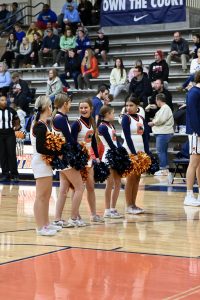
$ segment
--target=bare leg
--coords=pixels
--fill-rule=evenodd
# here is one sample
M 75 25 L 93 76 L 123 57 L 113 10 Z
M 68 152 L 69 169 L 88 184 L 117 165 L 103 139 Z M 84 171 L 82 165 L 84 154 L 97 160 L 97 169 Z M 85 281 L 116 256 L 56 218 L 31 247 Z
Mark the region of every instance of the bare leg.
M 111 202 L 111 194 L 113 187 L 113 176 L 112 172 L 110 172 L 110 176 L 108 178 L 106 182 L 105 195 L 105 209 L 110 209 L 111 205 L 110 206 Z
M 186 175 L 187 185 L 187 190 L 193 190 L 193 186 L 195 181 L 195 177 L 196 175 L 197 169 L 199 166 L 199 159 L 200 161 L 199 155 L 193 154 L 194 155 L 190 155 L 190 160 Z M 197 178 L 198 180 L 198 177 Z M 199 184 L 199 181 L 198 182 Z
M 36 197 L 34 205 L 34 214 L 36 222 L 38 229 L 40 229 L 44 226 L 49 224 L 49 218 L 48 214 L 49 202 L 52 190 L 52 176 L 48 176 L 50 177 L 45 177 L 36 179 Z
M 125 188 L 125 192 L 126 202 L 127 206 L 136 206 L 135 204 L 138 191 L 140 179 L 140 176 L 135 175 L 131 175 L 127 177 Z
M 107 61 L 107 55 L 105 50 L 102 50 L 101 53 L 102 58 L 105 64 Z
M 64 207 L 66 201 L 67 195 L 69 188 L 70 183 L 69 182 L 65 175 L 64 175 L 61 170 L 60 175 L 60 185 L 58 199 L 56 203 L 56 207 L 55 220 L 61 220 L 62 218 L 62 214 Z
M 199 163 L 196 171 L 196 175 L 199 188 L 200 188 L 200 154 L 199 157 Z M 200 194 L 200 191 L 199 192 Z
M 117 172 L 113 170 L 111 170 L 112 175 L 114 183 L 114 188 L 112 192 L 111 207 L 111 208 L 115 208 L 116 206 L 116 205 L 119 195 L 121 184 L 121 179 Z
M 96 199 L 94 187 L 94 172 L 92 167 L 90 168 L 88 168 L 88 177 L 86 182 L 87 198 L 91 213 L 91 215 L 96 215 Z

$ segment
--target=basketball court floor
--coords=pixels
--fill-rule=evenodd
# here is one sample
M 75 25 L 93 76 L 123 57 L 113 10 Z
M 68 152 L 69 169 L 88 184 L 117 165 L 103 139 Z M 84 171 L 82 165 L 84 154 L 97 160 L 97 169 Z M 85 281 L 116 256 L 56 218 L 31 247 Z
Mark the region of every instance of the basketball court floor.
M 105 224 L 90 224 L 89 219 L 89 212 L 85 194 L 81 206 L 81 215 L 88 223 L 88 227 L 64 229 L 54 237 L 42 237 L 36 235 L 33 213 L 33 206 L 35 195 L 35 186 L 33 181 L 23 181 L 18 185 L 0 185 L 0 299 L 5 300 L 92 300 L 158 300 L 162 299 L 169 300 L 181 299 L 200 300 L 200 208 L 190 207 L 184 207 L 183 202 L 185 191 L 185 186 L 177 182 L 172 185 L 168 184 L 166 177 L 143 177 L 141 181 L 137 204 L 145 209 L 146 213 L 138 216 L 126 215 L 124 219 L 114 220 L 106 220 Z M 104 189 L 96 188 L 98 214 L 103 214 L 104 200 Z M 50 204 L 50 214 L 53 221 L 58 189 L 55 183 Z M 117 207 L 120 212 L 125 211 L 124 192 L 122 188 Z M 70 202 L 70 195 L 67 199 L 64 214 L 65 219 L 69 216 Z

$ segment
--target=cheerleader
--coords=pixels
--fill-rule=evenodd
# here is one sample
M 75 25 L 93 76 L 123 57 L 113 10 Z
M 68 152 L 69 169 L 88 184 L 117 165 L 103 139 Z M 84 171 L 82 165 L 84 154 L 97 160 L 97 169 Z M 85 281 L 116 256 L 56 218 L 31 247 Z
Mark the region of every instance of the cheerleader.
M 122 118 L 122 130 L 123 128 L 122 136 L 124 140 L 123 146 L 129 154 L 134 154 L 136 155 L 138 151 L 146 152 L 148 155 L 149 151 L 148 142 L 147 131 L 145 127 L 144 119 L 137 113 L 140 102 L 141 101 L 133 96 L 130 96 L 126 102 L 126 110 L 127 114 L 124 114 Z M 140 175 L 136 175 L 132 174 L 127 177 L 126 182 L 125 189 L 125 193 L 127 208 L 126 212 L 130 214 L 139 214 L 144 213 L 144 210 L 136 206 L 135 204 L 138 191 L 139 183 L 140 179 Z
M 97 162 L 100 162 L 95 134 L 96 127 L 94 119 L 91 116 L 93 108 L 92 103 L 90 99 L 85 99 L 79 103 L 79 112 L 81 116 L 72 125 L 72 135 L 75 141 L 80 142 L 84 142 L 90 154 L 91 147 L 94 152 Z M 100 216 L 96 214 L 96 200 L 94 186 L 94 173 L 92 165 L 92 157 L 88 162 L 87 170 L 88 172 L 88 176 L 86 182 L 87 198 L 91 213 L 91 218 L 90 218 L 92 222 L 103 222 L 103 220 Z
M 102 161 L 106 163 L 106 155 L 109 149 L 112 149 L 116 147 L 120 147 L 121 146 L 119 142 L 117 141 L 116 136 L 116 132 L 114 126 L 110 123 L 114 121 L 114 110 L 112 107 L 108 106 L 103 106 L 100 111 L 100 115 L 102 119 L 102 120 L 98 128 L 99 136 L 100 139 L 104 146 L 104 152 L 102 157 Z M 109 178 L 107 179 L 105 193 L 105 209 L 104 218 L 122 218 L 123 216 L 117 211 L 116 206 L 117 200 L 119 195 L 121 184 L 121 179 L 119 175 L 115 170 L 111 169 Z
M 49 155 L 53 156 L 56 154 L 60 154 L 54 151 L 46 149 L 45 144 L 46 139 L 46 135 L 49 130 L 47 124 L 47 120 L 51 115 L 52 111 L 50 98 L 46 96 L 41 96 L 36 99 L 35 108 L 37 112 L 35 119 L 31 127 L 31 143 L 33 147 L 32 167 L 35 179 L 36 179 L 36 197 L 34 205 L 34 213 L 37 226 L 36 231 L 38 235 L 50 236 L 55 235 L 57 231 L 59 231 L 63 228 L 49 223 L 49 217 L 48 213 L 49 207 L 49 202 L 52 190 L 52 180 L 53 174 L 51 166 L 47 165 L 45 161 L 42 159 L 42 155 Z
M 58 200 L 56 204 L 56 214 L 54 224 L 62 225 L 64 227 L 73 227 L 86 226 L 85 222 L 80 218 L 79 213 L 79 209 L 83 194 L 84 188 L 80 171 L 77 171 L 75 168 L 69 167 L 60 172 L 60 186 Z M 56 109 L 55 114 L 53 120 L 53 130 L 56 134 L 60 134 L 64 138 L 66 143 L 74 143 L 71 133 L 71 129 L 68 120 L 67 114 L 69 111 L 71 104 L 71 100 L 65 93 L 60 93 L 55 97 L 54 105 Z M 64 208 L 65 203 L 68 190 L 70 186 L 73 187 L 72 202 L 71 218 L 66 222 L 62 220 L 62 212 Z

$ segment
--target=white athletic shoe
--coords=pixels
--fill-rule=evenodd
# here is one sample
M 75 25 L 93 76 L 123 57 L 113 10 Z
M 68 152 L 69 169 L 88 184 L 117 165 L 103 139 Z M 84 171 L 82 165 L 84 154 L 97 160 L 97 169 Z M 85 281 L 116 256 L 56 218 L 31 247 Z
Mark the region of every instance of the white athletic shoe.
M 52 222 L 53 225 L 62 226 L 64 228 L 67 226 L 68 222 L 64 220 L 56 220 Z
M 53 67 L 58 67 L 58 63 L 54 63 L 56 64 L 53 64 Z
M 184 205 L 191 206 L 200 206 L 200 199 L 197 199 L 193 196 L 186 196 L 184 200 Z
M 93 215 L 90 217 L 90 221 L 93 222 L 101 223 L 105 222 L 103 218 L 98 215 Z
M 45 226 L 40 229 L 36 229 L 36 231 L 37 235 L 44 236 L 52 236 L 56 235 L 57 231 L 58 230 L 53 229 L 50 229 L 46 226 Z
M 50 224 L 46 226 L 48 229 L 55 230 L 58 232 L 62 230 L 62 226 L 51 224 Z
M 83 219 L 79 218 L 77 218 L 78 227 L 83 227 L 87 226 L 87 225 Z
M 117 219 L 125 217 L 116 210 L 114 210 L 110 212 L 110 218 L 113 219 Z
M 145 212 L 144 210 L 138 207 L 129 206 L 128 208 L 127 206 L 126 213 L 129 214 L 135 214 L 133 215 L 141 214 Z
M 154 173 L 154 176 L 168 176 L 169 174 L 169 170 L 167 169 L 163 170 L 165 169 L 161 170 L 160 170 Z
M 32 65 L 32 68 L 36 68 L 36 66 L 34 65 Z
M 74 220 L 70 218 L 70 220 L 69 218 L 66 226 L 66 228 L 71 228 L 80 226 L 79 225 L 78 220 Z

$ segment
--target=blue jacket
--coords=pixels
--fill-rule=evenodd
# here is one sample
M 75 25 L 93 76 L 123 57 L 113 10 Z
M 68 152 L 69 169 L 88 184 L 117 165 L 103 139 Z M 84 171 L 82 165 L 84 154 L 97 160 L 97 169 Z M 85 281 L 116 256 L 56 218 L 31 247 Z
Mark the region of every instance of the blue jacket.
M 86 49 L 91 48 L 91 44 L 90 40 L 86 35 L 82 41 L 79 37 L 76 39 L 77 46 L 77 50 L 82 50 L 82 53 L 81 54 L 83 58 Z
M 73 11 L 68 11 L 70 10 L 66 9 L 64 15 L 63 20 L 67 19 L 70 23 L 77 23 L 81 22 L 78 10 L 74 8 Z
M 186 132 L 187 134 L 191 134 L 196 133 L 200 138 L 200 88 L 195 86 L 189 90 L 189 91 L 187 95 L 186 104 Z
M 57 16 L 55 12 L 53 12 L 50 8 L 47 12 L 43 12 L 43 10 L 39 15 L 37 19 L 39 21 L 41 21 L 45 23 L 46 25 L 48 22 L 55 23 L 57 20 Z
M 43 39 L 42 48 L 42 49 L 46 48 L 51 49 L 59 49 L 60 47 L 59 43 L 60 41 L 60 37 L 56 35 L 52 35 L 52 37 L 47 36 Z

